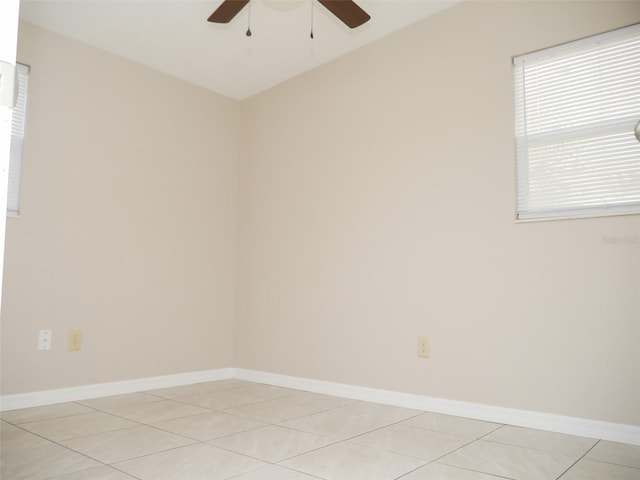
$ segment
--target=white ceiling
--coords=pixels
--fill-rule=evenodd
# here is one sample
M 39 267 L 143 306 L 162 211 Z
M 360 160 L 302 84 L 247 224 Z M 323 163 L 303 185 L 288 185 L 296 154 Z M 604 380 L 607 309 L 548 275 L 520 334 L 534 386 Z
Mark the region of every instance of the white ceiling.
M 242 100 L 451 6 L 462 0 L 355 0 L 372 17 L 370 21 L 352 31 L 318 3 L 311 0 L 253 0 L 228 25 L 211 24 L 205 20 L 223 0 L 21 0 L 21 19 L 161 71 L 236 100 Z M 252 37 L 245 35 L 250 11 Z M 312 7 L 314 39 L 310 38 Z

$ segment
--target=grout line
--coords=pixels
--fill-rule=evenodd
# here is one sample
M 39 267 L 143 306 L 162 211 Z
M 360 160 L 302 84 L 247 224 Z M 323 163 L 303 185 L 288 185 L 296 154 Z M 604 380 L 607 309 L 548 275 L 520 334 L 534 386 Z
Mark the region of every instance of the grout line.
M 640 467 L 639 467 L 628 465 L 618 463 L 614 463 L 610 461 L 597 460 L 593 459 L 586 459 L 593 462 L 602 463 L 609 465 L 637 470 L 639 470 L 640 472 Z
M 566 457 L 572 457 L 575 455 L 564 453 L 560 453 L 556 451 L 544 450 L 538 447 L 526 446 L 509 443 L 502 441 L 498 441 L 486 439 L 484 441 L 498 445 L 509 446 L 523 448 L 543 453 L 558 455 L 562 455 Z M 592 439 L 595 443 L 586 449 L 585 454 L 589 452 L 600 440 L 596 439 Z M 581 437 L 587 439 L 586 437 Z
M 577 463 L 588 455 L 588 453 L 592 451 L 599 442 L 600 444 L 600 440 L 599 440 L 581 456 L 574 462 L 563 472 L 555 479 L 558 480 L 561 478 L 574 467 Z
M 511 477 L 507 477 L 499 475 L 491 474 L 463 467 L 448 465 L 449 464 L 436 463 L 438 460 L 434 460 L 424 465 L 404 474 L 401 476 L 396 478 L 395 480 L 399 480 L 406 477 L 411 474 L 429 465 L 435 464 L 444 466 L 465 471 L 482 474 L 481 475 L 497 479 L 508 480 L 518 480 Z
M 470 441 L 430 461 L 427 465 L 436 463 L 440 460 L 449 455 L 459 450 L 476 442 L 481 440 L 492 433 L 503 427 L 505 425 L 499 425 L 494 429 L 477 438 L 468 437 L 464 435 L 452 434 L 450 435 L 457 435 L 463 437 L 469 438 Z M 440 465 L 445 465 L 449 467 L 461 469 L 495 477 L 510 480 L 516 480 L 509 477 L 505 477 L 493 474 L 451 465 L 443 463 Z M 433 432 L 450 434 L 449 432 L 445 432 L 433 430 L 425 429 Z M 415 428 L 421 428 L 420 426 Z M 417 470 L 423 467 L 419 467 Z
M 5 418 L 0 417 L 0 420 L 4 421 L 15 426 L 41 422 L 58 419 L 67 418 L 90 414 L 92 413 L 101 412 L 101 410 L 90 407 L 83 405 L 77 404 L 80 406 L 91 409 L 91 412 L 85 412 L 55 416 L 36 420 L 25 421 L 17 423 L 9 420 Z M 56 405 L 60 405 L 70 403 L 77 403 L 75 402 L 65 402 L 61 404 L 53 404 Z M 30 408 L 45 408 L 49 406 L 42 406 L 40 407 L 27 407 Z M 12 410 L 15 412 L 20 410 Z
M 48 443 L 62 448 L 68 451 L 86 458 L 92 461 L 99 463 L 100 465 L 89 467 L 86 469 L 82 469 L 75 472 L 70 472 L 62 473 L 57 476 L 62 476 L 69 473 L 77 473 L 93 468 L 97 468 L 103 466 L 109 466 L 109 465 L 86 454 L 78 451 L 70 447 L 60 443 L 58 441 L 46 438 L 32 432 L 22 429 L 25 431 L 41 438 L 48 442 Z M 56 417 L 59 418 L 68 418 L 68 416 L 63 417 Z M 54 480 L 57 477 L 53 477 Z M 29 446 L 25 448 L 30 448 Z

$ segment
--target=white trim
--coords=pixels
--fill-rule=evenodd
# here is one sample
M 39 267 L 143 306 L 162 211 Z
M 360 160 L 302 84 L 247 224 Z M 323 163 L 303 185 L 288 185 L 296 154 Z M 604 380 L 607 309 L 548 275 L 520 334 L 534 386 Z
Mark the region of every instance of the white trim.
M 31 407 L 49 405 L 58 403 L 69 402 L 122 394 L 133 393 L 142 391 L 186 385 L 203 382 L 232 378 L 234 369 L 230 368 L 219 369 L 193 372 L 112 382 L 42 391 L 0 396 L 0 411 L 5 411 Z
M 640 24 L 634 24 L 629 26 L 580 39 L 579 40 L 571 41 L 551 47 L 516 56 L 512 59 L 514 65 L 520 65 L 524 63 L 533 63 L 551 58 L 555 58 L 582 48 L 589 47 L 595 44 L 599 44 L 634 34 L 640 32 Z
M 523 427 L 631 444 L 640 446 L 640 426 L 622 424 L 530 411 L 439 398 L 343 384 L 242 369 L 235 369 L 234 378 L 320 393 L 426 411 L 470 418 Z
M 605 217 L 614 217 L 636 215 L 640 215 L 640 211 L 631 211 L 627 212 L 621 212 L 594 214 L 575 215 L 569 216 L 529 217 L 517 217 L 518 213 L 516 211 L 516 217 L 513 221 L 517 224 L 522 223 L 531 223 L 564 220 L 570 220 L 591 219 Z
M 452 415 L 505 424 L 636 445 L 640 445 L 640 426 L 622 424 L 537 412 L 446 399 L 331 382 L 238 368 L 219 369 L 114 382 L 28 393 L 0 396 L 0 411 L 4 411 L 37 406 L 157 389 L 232 378 L 360 400 L 437 413 Z

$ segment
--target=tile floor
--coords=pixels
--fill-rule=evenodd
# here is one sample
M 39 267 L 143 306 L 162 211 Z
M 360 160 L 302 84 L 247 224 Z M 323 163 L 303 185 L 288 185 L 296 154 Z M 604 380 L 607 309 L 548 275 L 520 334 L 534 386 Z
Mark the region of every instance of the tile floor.
M 81 480 L 316 480 L 492 480 L 505 479 L 528 480 L 640 480 L 640 447 L 357 401 L 238 380 L 224 380 L 185 386 L 1 413 L 1 479 L 6 480 L 30 479 Z

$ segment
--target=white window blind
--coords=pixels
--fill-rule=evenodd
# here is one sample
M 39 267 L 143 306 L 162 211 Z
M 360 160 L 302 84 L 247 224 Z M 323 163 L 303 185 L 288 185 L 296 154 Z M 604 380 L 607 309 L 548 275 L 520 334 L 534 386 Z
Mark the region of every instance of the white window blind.
M 640 119 L 640 24 L 514 58 L 515 72 L 517 171 L 517 219 L 534 219 L 632 213 L 640 213 L 640 142 L 635 138 L 634 127 Z
M 7 212 L 11 215 L 19 215 L 20 186 L 21 164 L 26 121 L 27 91 L 28 83 L 29 67 L 21 64 L 17 64 L 18 88 L 18 95 L 16 104 L 12 111 L 12 120 L 9 173 L 8 195 L 7 200 Z

